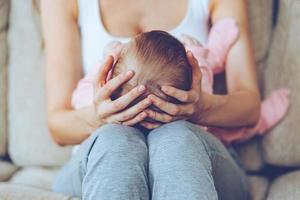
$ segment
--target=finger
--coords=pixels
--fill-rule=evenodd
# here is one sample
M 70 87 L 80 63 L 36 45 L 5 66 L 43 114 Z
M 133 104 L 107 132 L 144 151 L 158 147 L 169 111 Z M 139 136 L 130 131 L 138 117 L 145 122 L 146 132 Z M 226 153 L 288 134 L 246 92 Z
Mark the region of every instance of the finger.
M 137 124 L 141 122 L 147 118 L 147 114 L 146 112 L 142 112 L 136 116 L 132 119 L 122 122 L 123 125 L 132 126 Z
M 163 100 L 156 96 L 152 94 L 148 96 L 152 101 L 154 105 L 163 111 L 170 115 L 177 117 L 188 116 L 192 115 L 195 111 L 193 104 L 191 104 L 177 105 Z
M 175 120 L 175 117 L 169 115 L 164 113 L 160 113 L 152 110 L 150 109 L 148 109 L 144 112 L 146 112 L 148 117 L 154 120 L 159 122 L 168 123 Z
M 173 97 L 180 101 L 185 103 L 189 103 L 196 102 L 198 98 L 198 94 L 193 90 L 189 91 L 186 91 L 175 88 L 171 86 L 162 86 L 162 91 L 169 96 Z
M 150 93 L 149 98 L 152 100 L 153 104 L 154 105 L 163 111 L 170 115 L 176 116 L 181 114 L 182 111 L 181 111 L 179 106 L 172 103 L 166 101 L 152 94 L 151 95 Z
M 157 128 L 162 125 L 161 123 L 157 123 L 147 122 L 142 122 L 139 124 L 145 128 L 149 129 L 153 129 Z
M 196 86 L 200 86 L 201 82 L 202 75 L 200 69 L 199 63 L 198 62 L 191 52 L 189 51 L 188 50 L 187 55 L 190 65 L 192 66 L 192 88 L 195 88 Z
M 116 90 L 122 85 L 131 79 L 134 75 L 133 71 L 128 71 L 127 73 L 123 73 L 115 77 L 109 81 L 102 87 L 100 88 L 98 93 L 95 98 L 100 100 L 104 100 L 105 99 L 110 98 L 110 97 L 115 90 Z
M 106 82 L 106 79 L 109 72 L 112 68 L 114 60 L 115 59 L 111 56 L 109 56 L 105 61 L 103 65 L 100 68 L 97 74 L 96 75 L 94 82 L 94 88 L 99 88 L 99 86 L 103 86 Z
M 146 98 L 135 105 L 131 107 L 126 110 L 119 113 L 114 116 L 115 119 L 122 122 L 126 121 L 133 118 L 140 113 L 150 106 L 152 103 L 152 101 L 148 98 Z M 112 108 L 116 110 L 119 108 Z M 120 111 L 119 109 L 118 111 Z
M 114 101 L 113 100 L 113 104 L 119 105 L 120 109 L 118 110 L 121 110 L 127 107 L 131 102 L 142 94 L 146 91 L 146 87 L 143 85 L 136 87 L 124 95 L 120 97 Z

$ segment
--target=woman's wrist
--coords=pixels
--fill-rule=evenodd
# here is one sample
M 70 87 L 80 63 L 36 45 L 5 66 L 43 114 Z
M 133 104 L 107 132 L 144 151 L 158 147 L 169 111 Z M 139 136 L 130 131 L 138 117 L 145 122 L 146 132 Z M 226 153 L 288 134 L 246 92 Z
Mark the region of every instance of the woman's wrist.
M 213 95 L 205 92 L 202 92 L 198 101 L 196 110 L 194 118 L 192 121 L 198 124 L 202 125 L 206 125 L 207 123 L 207 119 L 210 116 L 214 106 L 213 103 Z
M 86 127 L 86 131 L 87 129 L 88 134 L 90 134 L 96 130 L 96 129 L 100 127 L 104 124 L 102 120 L 100 119 L 99 118 L 97 114 L 97 110 L 96 110 L 94 105 L 89 106 L 84 108 L 82 108 L 82 113 L 76 116 L 82 120 L 85 121 Z
M 259 116 L 259 107 L 260 103 L 255 94 L 247 91 L 241 91 L 231 94 L 224 95 L 210 94 L 203 94 L 198 104 L 199 104 L 196 115 L 198 116 L 197 121 L 195 123 L 206 126 L 229 127 L 251 126 L 255 124 L 257 113 Z

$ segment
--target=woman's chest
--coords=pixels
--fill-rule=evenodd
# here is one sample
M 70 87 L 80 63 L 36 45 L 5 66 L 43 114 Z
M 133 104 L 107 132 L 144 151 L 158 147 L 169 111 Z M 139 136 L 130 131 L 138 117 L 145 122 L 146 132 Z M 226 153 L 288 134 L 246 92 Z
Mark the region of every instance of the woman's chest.
M 204 44 L 207 38 L 209 27 L 208 23 L 209 17 L 209 2 L 212 0 L 125 0 L 79 0 L 79 24 L 81 36 L 82 55 L 84 68 L 84 71 L 87 72 L 101 59 L 103 50 L 108 43 L 114 40 L 125 42 L 129 41 L 131 37 L 139 33 L 156 29 L 167 31 L 178 39 L 182 34 L 186 34 L 195 38 Z
M 142 32 L 156 29 L 168 31 L 176 27 L 184 18 L 188 10 L 189 0 L 128 0 L 124 1 L 116 0 L 99 0 L 99 7 L 101 15 L 99 20 L 101 20 L 105 28 L 111 35 L 120 36 L 132 36 Z

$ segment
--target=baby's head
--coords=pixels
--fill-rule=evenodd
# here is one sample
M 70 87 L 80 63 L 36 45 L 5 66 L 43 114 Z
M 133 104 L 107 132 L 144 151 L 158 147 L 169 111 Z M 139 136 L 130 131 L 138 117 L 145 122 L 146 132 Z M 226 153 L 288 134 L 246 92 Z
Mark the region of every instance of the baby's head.
M 114 67 L 112 78 L 124 72 L 131 70 L 135 72 L 134 77 L 111 95 L 113 100 L 125 94 L 138 85 L 143 85 L 147 88 L 146 92 L 130 104 L 133 105 L 145 98 L 150 94 L 153 94 L 169 102 L 179 104 L 180 102 L 174 98 L 167 95 L 161 91 L 161 87 L 164 85 L 172 86 L 182 90 L 189 90 L 191 86 L 192 74 L 192 68 L 189 64 L 185 49 L 182 43 L 168 33 L 161 31 L 152 31 L 150 32 L 142 33 L 130 41 L 129 43 L 125 44 L 121 52 L 118 60 Z M 150 107 L 160 113 L 160 109 L 154 106 Z

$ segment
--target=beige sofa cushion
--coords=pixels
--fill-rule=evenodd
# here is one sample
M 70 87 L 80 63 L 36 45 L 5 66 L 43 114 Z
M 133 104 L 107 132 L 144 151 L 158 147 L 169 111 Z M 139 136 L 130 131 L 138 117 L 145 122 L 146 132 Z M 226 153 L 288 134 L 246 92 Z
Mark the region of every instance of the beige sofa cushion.
M 9 180 L 12 175 L 16 172 L 18 168 L 10 163 L 3 161 L 0 160 L 0 182 L 7 181 Z
M 296 166 L 300 166 L 300 125 L 299 121 L 300 105 L 300 95 L 299 91 L 300 85 L 300 59 L 299 55 L 300 51 L 300 28 L 299 24 L 300 14 L 300 0 L 284 0 L 280 2 L 280 12 L 278 24 L 275 31 L 274 40 L 271 48 L 270 55 L 266 69 L 265 84 L 266 91 L 269 93 L 273 90 L 280 87 L 288 87 L 291 91 L 291 107 L 287 116 L 280 125 L 275 128 L 271 133 L 265 136 L 263 140 L 263 154 L 266 161 L 270 164 L 277 165 Z
M 60 194 L 56 194 L 45 190 L 38 189 L 31 187 L 22 186 L 13 184 L 8 184 L 0 183 L 0 199 L 3 200 L 79 200 L 79 199 L 66 196 Z
M 10 183 L 35 187 L 38 188 L 48 190 L 50 191 L 53 183 L 58 171 L 58 169 L 35 167 L 27 167 L 22 169 L 13 175 L 14 176 L 10 179 Z
M 239 156 L 244 167 L 248 172 L 260 171 L 264 166 L 264 162 L 262 158 L 261 151 L 260 142 L 260 138 L 255 138 L 251 140 L 241 144 L 235 145 L 235 147 L 236 151 Z
M 267 200 L 298 200 L 300 196 L 300 171 L 296 171 L 296 172 L 289 173 L 282 176 L 276 179 L 272 184 L 270 188 L 269 194 Z
M 268 193 L 269 183 L 269 182 L 265 177 L 259 176 L 250 176 L 248 177 L 249 183 L 250 192 L 251 196 L 251 200 L 265 200 Z
M 250 22 L 250 31 L 252 35 L 253 44 L 255 52 L 255 57 L 257 62 L 259 62 L 263 60 L 266 56 L 268 51 L 270 41 L 272 22 L 272 10 L 273 0 L 249 0 L 248 3 L 248 10 Z
M 7 0 L 0 0 L 0 156 L 2 156 L 6 154 L 7 148 L 6 150 L 7 144 L 7 111 L 6 113 L 7 103 L 7 31 L 8 23 L 9 5 L 9 1 Z
M 55 145 L 51 138 L 46 124 L 45 103 L 43 53 L 41 47 L 41 37 L 37 21 L 34 14 L 32 4 L 32 0 L 12 0 L 11 5 L 10 26 L 8 35 L 10 48 L 9 69 L 9 152 L 12 159 L 16 165 L 23 166 L 30 165 L 53 166 L 61 165 L 69 158 L 69 149 L 62 148 Z

